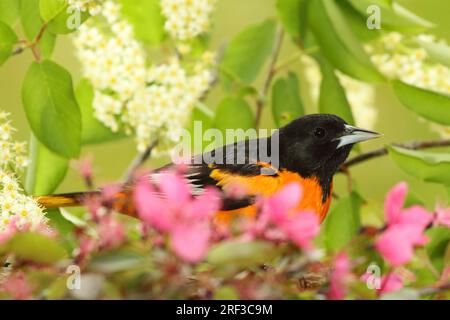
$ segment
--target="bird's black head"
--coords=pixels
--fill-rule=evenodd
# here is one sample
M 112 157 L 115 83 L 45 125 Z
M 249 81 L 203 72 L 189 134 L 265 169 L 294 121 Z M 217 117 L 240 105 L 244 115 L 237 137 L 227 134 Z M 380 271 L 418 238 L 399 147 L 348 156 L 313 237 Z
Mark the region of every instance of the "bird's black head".
M 332 177 L 349 155 L 352 147 L 355 143 L 375 138 L 380 136 L 380 134 L 348 125 L 344 120 L 337 116 L 328 114 L 311 114 L 292 121 L 291 123 L 280 129 L 279 133 L 281 166 L 291 171 L 295 171 L 304 177 L 316 176 L 324 182 L 330 182 Z

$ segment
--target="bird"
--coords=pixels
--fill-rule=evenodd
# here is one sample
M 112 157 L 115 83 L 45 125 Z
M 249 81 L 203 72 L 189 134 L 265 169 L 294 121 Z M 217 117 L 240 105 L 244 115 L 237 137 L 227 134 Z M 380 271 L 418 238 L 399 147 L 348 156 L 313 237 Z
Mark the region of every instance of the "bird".
M 232 143 L 192 157 L 185 167 L 182 174 L 192 188 L 192 197 L 198 196 L 207 187 L 217 188 L 222 198 L 222 206 L 216 216 L 216 220 L 227 222 L 237 216 L 255 216 L 257 209 L 256 204 L 258 197 L 272 195 L 290 183 L 299 183 L 303 191 L 303 196 L 295 208 L 299 210 L 311 210 L 317 214 L 321 222 L 325 219 L 330 207 L 333 189 L 333 177 L 348 157 L 353 146 L 357 143 L 380 137 L 382 134 L 351 125 L 338 116 L 331 114 L 308 114 L 294 120 L 274 132 L 271 136 L 244 140 Z M 83 198 L 93 192 L 79 192 L 59 195 L 40 196 L 35 199 L 44 207 L 49 208 L 76 206 L 83 204 Z M 137 215 L 132 199 L 132 190 L 130 186 L 117 194 L 114 206 L 119 212 L 133 216 Z M 166 172 L 176 165 L 169 164 L 150 173 L 148 178 L 155 182 Z M 239 196 L 233 195 L 232 190 L 239 187 Z

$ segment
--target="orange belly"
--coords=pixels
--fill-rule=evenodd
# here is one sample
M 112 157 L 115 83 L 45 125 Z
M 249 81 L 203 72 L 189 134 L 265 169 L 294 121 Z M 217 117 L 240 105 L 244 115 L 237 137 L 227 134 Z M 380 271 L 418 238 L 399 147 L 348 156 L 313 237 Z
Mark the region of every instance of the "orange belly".
M 286 171 L 279 171 L 277 177 L 269 176 L 242 177 L 238 176 L 217 177 L 221 172 L 215 173 L 217 180 L 221 181 L 221 184 L 226 186 L 227 183 L 239 183 L 249 195 L 255 195 L 270 196 L 285 186 L 290 183 L 299 183 L 302 187 L 303 191 L 303 195 L 296 208 L 298 210 L 310 210 L 316 213 L 319 217 L 321 222 L 324 220 L 329 209 L 331 200 L 330 195 L 325 202 L 322 201 L 323 195 L 322 189 L 317 178 L 302 178 L 299 174 Z M 217 212 L 216 221 L 226 223 L 238 215 L 239 216 L 254 217 L 256 214 L 256 206 L 252 205 L 240 209 Z

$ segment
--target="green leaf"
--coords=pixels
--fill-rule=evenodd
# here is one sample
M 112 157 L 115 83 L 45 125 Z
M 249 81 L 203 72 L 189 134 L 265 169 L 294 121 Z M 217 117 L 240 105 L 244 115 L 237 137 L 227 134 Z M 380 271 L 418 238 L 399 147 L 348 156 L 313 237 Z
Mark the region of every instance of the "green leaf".
M 446 253 L 447 248 L 450 244 L 450 229 L 446 227 L 436 227 L 427 231 L 427 235 L 430 239 L 430 241 L 425 247 L 427 253 L 429 257 L 435 268 L 441 271 L 445 265 L 444 260 Z
M 13 30 L 6 24 L 1 21 L 0 22 L 0 66 L 11 56 L 13 49 L 14 45 L 17 41 L 17 37 Z
M 48 218 L 51 227 L 57 230 L 60 234 L 64 235 L 68 235 L 70 233 L 75 229 L 75 225 L 64 217 L 59 209 L 50 209 L 52 210 L 47 210 L 46 214 L 46 218 Z
M 271 55 L 274 43 L 276 27 L 275 21 L 270 20 L 259 24 L 247 27 L 234 37 L 225 51 L 221 65 L 221 68 L 239 79 L 246 84 L 250 84 L 255 80 L 268 57 Z
M 426 51 L 431 59 L 438 63 L 439 63 L 449 68 L 450 68 L 450 47 L 446 43 L 440 42 L 439 43 L 422 41 L 418 40 L 418 42 Z
M 54 239 L 46 237 L 40 234 L 26 232 L 28 233 L 18 233 L 12 237 L 9 241 L 0 246 L 0 252 L 4 253 L 13 254 L 17 257 L 25 260 L 29 260 L 37 263 L 50 264 L 58 262 L 66 257 L 66 252 L 62 246 Z
M 355 9 L 346 1 L 337 1 L 338 5 L 339 5 L 344 16 L 348 23 L 358 39 L 362 42 L 366 42 L 371 41 L 379 37 L 381 33 L 379 29 L 368 29 L 367 24 L 368 14 L 362 14 Z
M 278 127 L 282 127 L 300 116 L 304 115 L 304 109 L 303 104 L 300 98 L 298 78 L 295 73 L 290 72 L 286 79 L 279 78 L 275 83 L 272 90 L 272 112 L 275 122 Z
M 437 183 L 450 184 L 450 154 L 436 153 L 404 149 L 399 147 L 392 146 L 388 146 L 389 155 L 402 170 L 408 174 L 424 181 Z
M 394 90 L 401 103 L 414 112 L 427 119 L 444 125 L 450 125 L 450 98 L 449 96 L 409 85 L 398 80 L 392 81 Z
M 0 3 L 0 21 L 2 21 L 9 25 L 9 26 L 13 26 L 17 19 L 19 15 L 20 5 L 20 1 L 18 0 L 1 0 Z
M 68 289 L 67 286 L 67 278 L 65 277 L 59 277 L 51 283 L 45 291 L 45 299 L 48 300 L 63 300 L 65 296 Z
M 113 132 L 96 118 L 95 118 L 93 106 L 94 92 L 93 86 L 91 84 L 87 79 L 83 78 L 80 81 L 75 90 L 76 99 L 80 108 L 82 120 L 82 135 L 81 139 L 83 144 L 93 144 L 116 140 L 126 137 L 125 132 Z
M 382 0 L 348 0 L 352 5 L 356 9 L 364 15 L 367 15 L 367 10 L 368 6 L 375 4 L 379 6 L 380 10 L 382 28 L 384 28 L 401 32 L 410 32 L 414 33 L 423 31 L 433 27 L 434 25 L 430 22 L 418 16 L 395 2 L 390 5 Z
M 45 60 L 40 63 L 36 62 L 32 63 L 26 74 L 22 89 L 22 99 L 25 109 L 27 117 L 33 132 L 40 141 L 49 149 L 54 152 L 67 158 L 77 157 L 80 153 L 81 135 L 81 114 L 74 95 L 71 76 L 64 68 L 49 60 Z
M 100 272 L 110 273 L 122 271 L 126 271 L 131 269 L 141 267 L 145 265 L 148 265 L 149 261 L 143 256 L 137 253 L 132 251 L 122 250 L 115 250 L 104 253 L 98 255 L 93 258 L 89 264 L 88 267 L 90 270 Z
M 38 34 L 44 22 L 40 16 L 39 7 L 39 0 L 21 0 L 20 13 L 21 23 L 25 34 L 28 40 L 34 40 Z M 41 39 L 39 42 L 39 47 L 41 51 L 42 56 L 46 58 L 50 57 L 53 51 L 55 44 L 56 36 L 46 30 L 43 34 Z
M 259 93 L 257 89 L 255 87 L 251 86 L 246 86 L 244 87 L 240 87 L 237 93 L 237 96 L 241 98 L 244 98 L 248 96 L 257 97 L 258 97 Z
M 214 122 L 214 127 L 221 130 L 225 133 L 226 129 L 241 129 L 246 130 L 252 128 L 254 125 L 254 116 L 251 108 L 245 100 L 241 98 L 227 97 L 222 100 L 217 108 L 215 115 Z
M 228 240 L 214 245 L 210 250 L 207 257 L 207 261 L 213 264 L 220 266 L 248 267 L 265 263 L 269 263 L 272 258 L 278 253 L 272 243 L 261 241 L 244 242 L 233 240 Z
M 392 9 L 392 0 L 345 0 L 349 2 L 357 9 L 363 14 L 367 14 L 367 8 L 372 5 L 375 5 L 381 8 L 388 9 Z
M 361 44 L 342 13 L 340 9 L 333 0 L 317 0 L 310 2 L 308 13 L 308 20 L 311 28 L 324 56 L 331 62 L 334 67 L 347 74 L 355 78 L 368 82 L 380 82 L 385 81 L 383 77 L 376 69 L 363 49 Z
M 47 195 L 53 193 L 64 179 L 68 169 L 68 160 L 54 153 L 49 150 L 32 135 L 30 143 L 30 147 L 31 163 L 27 170 L 26 183 L 26 190 L 28 194 L 37 195 Z
M 54 19 L 67 8 L 67 1 L 65 0 L 41 0 L 39 2 L 41 18 L 42 17 L 46 23 Z
M 145 42 L 151 45 L 158 45 L 164 40 L 166 35 L 164 29 L 164 19 L 161 12 L 160 1 L 156 0 L 136 0 L 132 1 L 126 0 L 120 0 L 122 7 L 122 12 L 125 18 L 133 25 L 136 38 Z
M 339 80 L 333 67 L 324 59 L 320 59 L 320 64 L 322 76 L 322 79 L 320 87 L 319 108 L 319 113 L 333 114 L 338 115 L 348 123 L 354 126 L 354 119 L 351 107 L 346 97 L 346 93 Z
M 287 33 L 291 35 L 295 42 L 301 43 L 306 35 L 307 25 L 307 8 L 308 0 L 278 0 L 276 4 L 277 12 L 284 29 Z
M 358 234 L 360 227 L 360 218 L 359 211 L 362 203 L 362 199 L 356 192 L 352 192 L 350 196 L 341 198 L 336 205 L 327 216 L 325 227 L 325 231 L 326 237 L 325 241 L 328 249 L 334 252 L 339 251 L 342 247 L 348 243 Z
M 48 30 L 53 33 L 58 34 L 65 34 L 73 32 L 84 22 L 90 17 L 89 12 L 84 10 L 84 12 L 77 10 L 77 8 L 73 6 L 70 6 L 67 0 L 40 0 L 40 10 L 41 16 L 48 25 Z
M 223 287 L 219 287 L 214 293 L 213 299 L 216 300 L 239 300 L 239 295 L 235 288 L 231 286 L 221 286 Z

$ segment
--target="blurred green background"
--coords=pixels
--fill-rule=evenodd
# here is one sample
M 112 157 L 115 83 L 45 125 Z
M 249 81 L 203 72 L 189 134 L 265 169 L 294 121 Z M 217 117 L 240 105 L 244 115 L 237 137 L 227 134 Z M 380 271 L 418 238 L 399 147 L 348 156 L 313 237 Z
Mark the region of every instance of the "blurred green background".
M 377 131 L 384 133 L 384 137 L 375 141 L 366 143 L 361 147 L 364 152 L 387 143 L 438 138 L 438 135 L 430 130 L 428 124 L 421 121 L 398 102 L 390 88 L 386 85 L 377 86 L 377 106 L 379 114 L 376 126 Z M 382 200 L 387 190 L 398 181 L 407 180 L 416 194 L 430 205 L 437 200 L 443 200 L 446 191 L 440 186 L 421 182 L 402 173 L 389 158 L 385 157 L 354 167 L 352 172 L 363 195 L 370 199 Z M 275 0 L 218 0 L 213 23 L 211 49 L 217 49 L 224 40 L 229 39 L 245 26 L 275 16 Z M 28 51 L 11 59 L 0 69 L 0 107 L 12 113 L 13 125 L 18 129 L 16 139 L 28 140 L 30 131 L 21 103 L 21 85 L 26 70 L 32 60 L 31 52 Z M 100 145 L 85 146 L 82 155 L 92 157 L 96 182 L 100 184 L 113 181 L 120 178 L 136 154 L 135 145 L 132 138 Z M 450 1 L 434 0 L 397 0 L 401 4 L 438 25 L 433 31 L 437 36 L 450 41 L 450 20 L 448 16 L 450 9 Z M 62 36 L 58 39 L 53 59 L 70 70 L 76 83 L 81 75 L 80 65 L 76 57 L 70 36 Z M 83 190 L 84 186 L 75 169 L 71 168 L 66 179 L 58 191 L 63 192 Z M 214 108 L 222 97 L 219 89 L 214 89 L 208 98 L 207 105 Z M 290 44 L 290 40 L 286 38 L 280 59 L 291 55 L 295 47 Z M 336 193 L 345 192 L 345 179 L 341 176 L 336 179 Z M 266 107 L 263 127 L 270 128 L 274 125 L 269 120 L 270 110 Z M 164 163 L 168 159 L 154 159 L 147 166 L 156 167 Z M 293 64 L 291 70 L 303 73 L 299 64 Z M 306 104 L 307 112 L 315 112 L 311 105 Z M 262 79 L 258 79 L 257 86 L 261 86 Z

